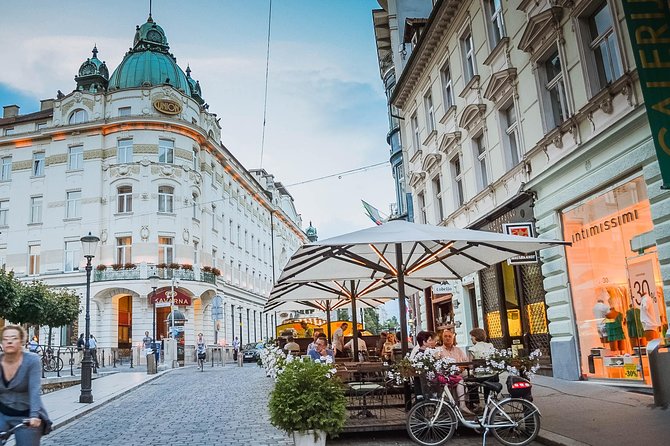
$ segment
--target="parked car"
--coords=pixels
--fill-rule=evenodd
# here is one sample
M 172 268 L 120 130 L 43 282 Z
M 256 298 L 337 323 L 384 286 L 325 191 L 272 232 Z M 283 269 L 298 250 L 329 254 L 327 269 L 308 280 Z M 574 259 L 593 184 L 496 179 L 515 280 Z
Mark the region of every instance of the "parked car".
M 243 354 L 243 362 L 254 362 L 258 361 L 260 354 L 260 350 L 264 348 L 263 343 L 250 343 L 245 345 L 242 350 Z

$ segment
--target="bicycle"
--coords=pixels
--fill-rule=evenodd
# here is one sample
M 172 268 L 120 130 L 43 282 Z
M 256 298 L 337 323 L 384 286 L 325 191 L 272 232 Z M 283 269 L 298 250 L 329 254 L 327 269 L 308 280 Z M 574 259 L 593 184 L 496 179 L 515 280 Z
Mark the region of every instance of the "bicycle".
M 42 367 L 45 372 L 59 372 L 63 369 L 64 365 L 63 360 L 59 357 L 53 354 L 53 349 L 47 349 L 42 356 Z
M 14 426 L 7 431 L 0 432 L 0 445 L 5 445 L 10 438 L 15 432 L 17 430 L 22 427 L 27 426 L 29 425 L 30 421 L 28 420 L 24 420 L 19 424 L 15 426 Z
M 422 446 L 437 446 L 446 443 L 453 435 L 459 423 L 480 433 L 483 428 L 483 442 L 485 446 L 487 433 L 491 431 L 496 439 L 505 446 L 526 446 L 537 437 L 540 429 L 540 411 L 534 404 L 526 399 L 507 397 L 499 401 L 498 397 L 503 387 L 500 383 L 490 382 L 470 383 L 470 385 L 490 390 L 483 413 L 471 421 L 466 420 L 448 387 L 445 387 L 440 398 L 427 400 L 416 404 L 409 412 L 406 426 L 411 439 Z
M 197 354 L 198 362 L 198 366 L 201 372 L 204 372 L 204 365 L 206 358 L 206 353 L 204 352 L 198 352 Z

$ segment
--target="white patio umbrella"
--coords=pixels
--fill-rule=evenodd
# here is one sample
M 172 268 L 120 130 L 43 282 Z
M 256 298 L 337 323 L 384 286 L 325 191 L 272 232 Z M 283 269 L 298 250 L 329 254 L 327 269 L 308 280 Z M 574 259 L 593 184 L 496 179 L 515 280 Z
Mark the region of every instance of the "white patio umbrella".
M 492 232 L 452 228 L 414 223 L 398 220 L 384 224 L 316 242 L 299 248 L 286 265 L 278 282 L 282 284 L 292 282 L 321 282 L 329 280 L 370 279 L 396 279 L 398 291 L 403 354 L 407 353 L 407 338 L 405 292 L 405 281 L 418 279 L 442 281 L 448 279 L 460 279 L 467 275 L 515 256 L 521 256 L 549 247 L 569 243 L 563 241 L 515 236 Z
M 352 309 L 353 335 L 357 340 L 357 305 L 369 308 L 374 308 L 388 301 L 397 297 L 400 291 L 397 279 L 393 277 L 388 279 L 361 279 L 339 280 L 325 280 L 318 282 L 281 282 L 274 286 L 263 311 L 274 311 L 279 308 L 284 309 L 316 308 L 327 313 L 328 338 L 331 339 L 330 326 L 330 311 L 351 305 Z M 411 279 L 405 282 L 406 292 L 408 287 L 412 292 L 421 291 L 437 282 L 432 280 L 416 279 Z M 358 359 L 358 344 L 354 341 L 354 360 Z

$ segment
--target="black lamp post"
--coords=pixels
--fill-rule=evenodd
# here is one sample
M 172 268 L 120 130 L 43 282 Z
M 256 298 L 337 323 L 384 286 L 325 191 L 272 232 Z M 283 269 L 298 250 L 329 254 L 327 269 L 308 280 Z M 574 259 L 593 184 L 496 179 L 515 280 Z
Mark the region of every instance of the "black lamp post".
M 152 289 L 153 314 L 152 320 L 153 338 L 152 342 L 156 344 L 156 326 L 155 322 L 156 312 L 156 298 L 155 294 L 159 283 L 160 277 L 154 274 L 148 278 L 150 285 Z
M 90 233 L 80 239 L 84 256 L 87 260 L 85 269 L 86 273 L 86 302 L 85 325 L 85 336 L 84 357 L 81 366 L 81 391 L 79 399 L 80 403 L 92 403 L 93 401 L 91 380 L 92 382 L 92 362 L 91 353 L 89 348 L 90 332 L 90 286 L 92 266 L 91 262 L 97 248 L 98 243 L 100 239 Z

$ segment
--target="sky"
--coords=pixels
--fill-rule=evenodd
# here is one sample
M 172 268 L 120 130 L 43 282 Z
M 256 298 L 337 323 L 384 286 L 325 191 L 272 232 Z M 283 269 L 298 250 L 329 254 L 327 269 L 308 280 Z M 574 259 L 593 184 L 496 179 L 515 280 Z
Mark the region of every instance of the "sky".
M 395 196 L 390 166 L 386 164 L 355 173 L 302 183 L 309 180 L 387 162 L 390 153 L 385 138 L 388 131 L 385 98 L 377 62 L 371 11 L 380 7 L 376 0 L 273 0 L 272 11 L 266 129 L 262 163 L 261 159 L 269 0 L 153 0 L 153 18 L 166 32 L 171 51 L 184 71 L 189 64 L 193 77 L 200 81 L 203 97 L 221 120 L 223 143 L 247 169 L 263 167 L 288 188 L 303 219 L 305 229 L 311 220 L 322 239 L 368 227 L 373 224 L 364 213 L 360 200 L 364 199 L 387 214 Z M 20 104 L 22 114 L 38 111 L 40 99 L 53 98 L 58 90 L 68 93 L 75 88 L 74 77 L 95 43 L 99 51 L 98 57 L 106 62 L 111 74 L 132 44 L 136 25 L 146 22 L 149 0 L 131 0 L 100 1 L 94 0 L 3 0 L 0 28 L 0 105 Z

